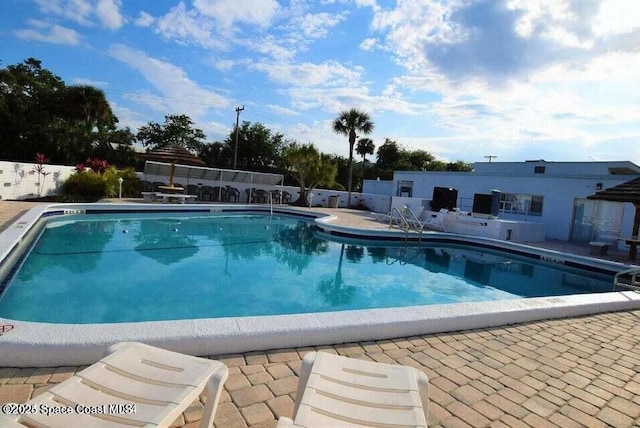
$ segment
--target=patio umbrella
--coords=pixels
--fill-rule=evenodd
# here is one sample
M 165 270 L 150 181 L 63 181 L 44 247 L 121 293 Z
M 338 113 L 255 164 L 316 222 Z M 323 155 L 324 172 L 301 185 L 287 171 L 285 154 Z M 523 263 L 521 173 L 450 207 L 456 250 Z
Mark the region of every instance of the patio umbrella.
M 173 187 L 175 164 L 197 166 L 206 166 L 206 163 L 196 156 L 195 156 L 186 149 L 180 146 L 173 145 L 171 146 L 161 147 L 142 154 L 139 156 L 146 161 L 153 161 L 171 163 L 169 187 Z

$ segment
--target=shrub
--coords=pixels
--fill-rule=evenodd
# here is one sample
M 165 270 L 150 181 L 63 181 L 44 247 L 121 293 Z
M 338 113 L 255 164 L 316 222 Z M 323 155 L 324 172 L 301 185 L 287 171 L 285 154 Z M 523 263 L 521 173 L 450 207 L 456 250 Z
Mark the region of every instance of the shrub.
M 104 171 L 103 177 L 106 183 L 106 197 L 118 197 L 119 187 L 118 178 L 123 178 L 122 191 L 122 197 L 140 197 L 139 186 L 139 180 L 133 168 L 127 168 L 123 170 L 118 170 L 114 165 Z
M 107 193 L 107 186 L 105 181 L 101 175 L 90 172 L 79 172 L 72 175 L 63 183 L 62 190 L 62 197 L 74 202 L 94 202 L 104 197 Z

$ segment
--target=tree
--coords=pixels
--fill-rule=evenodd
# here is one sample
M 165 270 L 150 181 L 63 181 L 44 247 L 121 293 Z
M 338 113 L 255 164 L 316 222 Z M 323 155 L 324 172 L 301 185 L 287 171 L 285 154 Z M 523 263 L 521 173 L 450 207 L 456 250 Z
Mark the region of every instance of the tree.
M 300 197 L 293 205 L 306 206 L 308 194 L 318 185 L 331 186 L 335 180 L 337 169 L 335 164 L 331 162 L 328 156 L 320 153 L 312 143 L 301 145 L 294 142 L 285 148 L 283 152 L 282 158 L 284 166 L 291 174 L 293 178 L 300 186 Z
M 426 151 L 422 150 L 416 150 L 412 151 L 405 151 L 403 156 L 408 164 L 408 170 L 424 171 L 429 170 L 430 163 L 434 161 L 435 157 L 430 153 Z
M 374 155 L 375 146 L 373 142 L 370 138 L 360 138 L 356 147 L 356 152 L 363 157 L 363 166 L 366 161 L 366 155 Z
M 272 171 L 281 164 L 280 154 L 285 143 L 284 136 L 279 133 L 274 133 L 262 123 L 252 123 L 244 120 L 238 128 L 238 149 L 237 164 L 238 168 L 243 168 L 266 172 Z M 232 165 L 236 142 L 235 135 L 235 124 L 225 142 L 225 149 L 224 154 L 228 153 L 231 157 L 229 160 L 228 167 Z
M 374 125 L 367 112 L 362 112 L 354 108 L 343 111 L 333 122 L 333 131 L 342 135 L 348 136 L 349 140 L 349 173 L 347 189 L 348 187 L 348 206 L 351 207 L 351 196 L 353 168 L 353 149 L 357 137 L 356 132 L 361 132 L 366 135 L 370 134 L 374 130 Z
M 208 166 L 213 167 L 226 168 L 231 166 L 230 162 L 233 158 L 233 154 L 224 143 L 220 142 L 206 143 L 199 152 L 198 157 L 204 161 Z
M 377 160 L 376 165 L 379 169 L 386 170 L 393 170 L 400 162 L 402 158 L 402 150 L 396 141 L 386 138 L 384 143 L 378 148 L 377 153 Z
M 86 85 L 79 85 L 75 86 L 68 86 L 60 92 L 60 111 L 65 120 L 58 122 L 59 126 L 58 130 L 60 138 L 67 142 L 59 146 L 60 151 L 65 159 L 76 161 L 92 155 L 93 150 L 102 145 L 110 143 L 110 132 L 114 131 L 117 120 L 113 113 L 104 93 L 101 89 Z
M 361 155 L 363 160 L 362 163 L 362 180 L 364 180 L 364 174 L 366 166 L 366 155 L 374 155 L 375 146 L 373 142 L 370 138 L 359 138 L 356 148 L 356 152 Z M 360 188 L 361 192 L 362 190 L 363 184 Z
M 0 159 L 29 162 L 37 152 L 46 153 L 52 162 L 72 164 L 94 155 L 95 150 L 104 150 L 117 140 L 123 141 L 115 126 L 119 122 L 112 111 L 103 91 L 95 87 L 84 85 L 67 86 L 62 79 L 43 67 L 38 59 L 30 58 L 19 64 L 0 69 Z
M 0 70 L 0 137 L 0 159 L 30 162 L 37 152 L 47 153 L 53 161 L 57 161 L 57 150 L 49 125 L 52 120 L 57 92 L 64 89 L 64 83 L 61 78 L 42 67 L 40 61 L 30 57 L 21 64 L 11 65 Z
M 202 130 L 193 127 L 194 123 L 187 115 L 165 115 L 165 123 L 161 124 L 153 122 L 150 122 L 140 128 L 137 135 L 137 139 L 146 147 L 152 150 L 160 147 L 179 146 L 196 153 L 203 149 L 205 142 L 205 135 Z

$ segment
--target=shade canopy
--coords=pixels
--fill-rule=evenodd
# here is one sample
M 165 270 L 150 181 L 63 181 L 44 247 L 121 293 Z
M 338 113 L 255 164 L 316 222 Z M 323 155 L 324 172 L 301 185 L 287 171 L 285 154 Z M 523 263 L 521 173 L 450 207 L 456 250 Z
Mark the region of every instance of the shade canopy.
M 632 232 L 632 237 L 639 238 L 640 226 L 640 177 L 634 179 L 604 190 L 600 191 L 593 195 L 587 197 L 587 199 L 594 200 L 600 200 L 618 202 L 629 202 L 634 204 L 635 210 L 634 222 Z M 635 259 L 636 251 L 636 244 L 631 244 L 629 256 L 630 259 Z
M 187 178 L 191 181 L 206 180 L 257 184 L 268 185 L 279 185 L 283 183 L 284 176 L 281 174 L 263 173 L 257 172 L 214 168 L 193 166 L 176 163 L 175 165 L 174 176 Z M 144 173 L 150 175 L 169 176 L 171 173 L 171 163 L 150 161 L 145 162 Z
M 168 163 L 175 162 L 176 164 L 198 166 L 204 166 L 207 164 L 199 158 L 190 153 L 189 151 L 182 147 L 178 146 L 169 146 L 155 149 L 145 153 L 140 154 L 141 158 L 147 161 L 167 162 Z
M 630 202 L 637 206 L 640 205 L 640 177 L 634 179 L 610 188 L 599 191 L 596 194 L 588 196 L 587 199 L 594 200 L 599 200 L 619 202 Z

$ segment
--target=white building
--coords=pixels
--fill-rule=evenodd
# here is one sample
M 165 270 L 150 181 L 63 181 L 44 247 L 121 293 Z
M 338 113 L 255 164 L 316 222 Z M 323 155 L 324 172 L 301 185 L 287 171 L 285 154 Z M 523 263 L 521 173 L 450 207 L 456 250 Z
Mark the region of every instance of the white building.
M 426 206 L 432 198 L 435 187 L 453 188 L 457 190 L 457 207 L 464 211 L 472 211 L 475 194 L 489 194 L 496 189 L 500 194 L 499 217 L 504 219 L 545 223 L 546 238 L 581 242 L 595 240 L 615 243 L 618 236 L 631 236 L 635 209 L 632 204 L 627 203 L 585 200 L 587 196 L 638 177 L 640 173 L 640 167 L 632 162 L 548 162 L 541 160 L 521 162 L 489 162 L 475 163 L 473 172 L 437 172 L 395 171 L 393 181 L 364 180 L 364 193 L 387 195 L 397 198 L 411 198 L 420 200 L 419 205 Z

